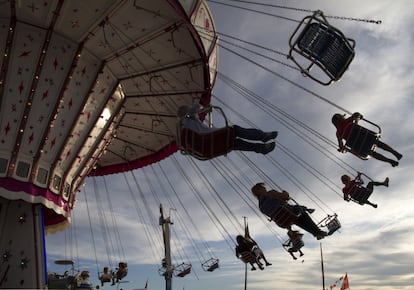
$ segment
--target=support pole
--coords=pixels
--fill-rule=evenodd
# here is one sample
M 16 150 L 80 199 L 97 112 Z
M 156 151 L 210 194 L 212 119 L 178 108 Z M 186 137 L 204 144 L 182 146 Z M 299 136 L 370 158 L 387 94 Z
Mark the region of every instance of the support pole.
M 160 216 L 159 223 L 162 227 L 163 236 L 165 251 L 165 257 L 163 262 L 163 266 L 164 266 L 166 270 L 164 274 L 166 283 L 166 290 L 172 290 L 172 277 L 174 269 L 174 267 L 172 264 L 171 258 L 170 237 L 170 224 L 172 224 L 170 217 L 164 218 L 162 205 L 160 205 Z
M 46 286 L 47 280 L 44 231 L 43 216 L 43 210 L 41 205 L 28 203 L 22 200 L 7 200 L 0 197 L 0 253 L 2 257 L 2 264 L 0 268 L 0 289 L 8 288 L 21 289 L 35 288 L 42 289 Z

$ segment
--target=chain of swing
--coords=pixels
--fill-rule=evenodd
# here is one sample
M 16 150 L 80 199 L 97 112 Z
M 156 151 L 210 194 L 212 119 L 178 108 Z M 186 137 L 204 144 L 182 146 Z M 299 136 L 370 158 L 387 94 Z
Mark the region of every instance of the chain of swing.
M 227 0 L 227 1 L 239 3 L 244 4 L 256 5 L 258 6 L 275 8 L 289 10 L 299 12 L 312 13 L 316 11 L 308 9 L 273 4 L 256 2 L 252 1 L 234 0 Z M 207 2 L 226 6 L 240 9 L 260 14 L 274 17 L 291 21 L 299 23 L 301 21 L 287 17 L 266 12 L 245 7 L 222 2 L 214 0 L 207 0 Z M 381 20 L 377 20 L 362 18 L 349 17 L 343 16 L 339 16 L 325 15 L 326 18 L 336 19 L 341 20 L 352 21 L 363 22 L 373 24 L 381 24 L 382 22 Z

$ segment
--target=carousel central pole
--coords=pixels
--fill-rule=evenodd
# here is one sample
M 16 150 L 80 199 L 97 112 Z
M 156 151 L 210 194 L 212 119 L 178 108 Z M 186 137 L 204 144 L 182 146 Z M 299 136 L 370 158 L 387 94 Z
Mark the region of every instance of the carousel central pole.
M 163 261 L 163 266 L 164 266 L 166 270 L 164 274 L 166 282 L 166 290 L 172 290 L 172 277 L 174 269 L 174 267 L 172 264 L 171 258 L 170 237 L 170 224 L 172 224 L 170 217 L 164 218 L 162 205 L 160 205 L 160 215 L 159 223 L 162 227 L 164 243 L 165 251 L 165 257 Z
M 0 268 L 0 289 L 9 288 L 19 289 L 26 288 L 36 288 L 41 289 L 45 287 L 46 283 L 46 269 L 45 246 L 43 216 L 43 210 L 41 205 L 32 204 L 21 200 L 7 200 L 0 197 L 0 249 L 2 256 L 2 264 Z

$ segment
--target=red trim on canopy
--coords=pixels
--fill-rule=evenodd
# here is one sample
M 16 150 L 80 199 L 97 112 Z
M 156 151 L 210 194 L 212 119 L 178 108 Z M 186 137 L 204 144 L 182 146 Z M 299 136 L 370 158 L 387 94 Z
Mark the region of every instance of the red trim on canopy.
M 102 167 L 92 170 L 89 176 L 101 176 L 111 174 L 119 173 L 136 169 L 144 167 L 151 164 L 162 160 L 168 157 L 172 154 L 179 150 L 175 142 L 175 140 L 169 144 L 161 149 L 157 152 L 135 160 L 128 163 L 119 164 L 106 166 Z

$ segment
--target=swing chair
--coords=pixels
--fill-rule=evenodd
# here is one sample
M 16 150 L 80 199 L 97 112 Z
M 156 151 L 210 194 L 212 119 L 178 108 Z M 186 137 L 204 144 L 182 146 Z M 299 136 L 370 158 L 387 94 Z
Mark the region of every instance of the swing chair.
M 341 228 L 341 224 L 338 218 L 336 213 L 332 215 L 330 215 L 328 214 L 325 218 L 321 220 L 318 224 L 319 227 L 324 228 L 325 228 L 326 226 L 328 235 L 331 235 L 339 229 Z
M 280 205 L 275 212 L 273 212 L 272 216 L 270 216 L 268 220 L 271 222 L 275 222 L 279 227 L 288 229 L 289 228 L 296 222 L 299 217 L 300 217 L 301 213 L 296 213 L 291 209 L 287 206 L 287 202 L 285 205 Z M 291 198 L 291 199 L 294 203 L 298 205 L 296 201 Z
M 64 290 L 69 289 L 70 286 L 73 285 L 75 279 L 74 270 L 74 262 L 71 260 L 56 260 L 54 264 L 61 265 L 71 266 L 70 271 L 65 271 L 62 275 L 52 272 L 48 273 L 48 289 L 60 289 Z
M 108 268 L 110 267 L 104 267 L 103 272 L 98 272 L 98 276 L 100 281 L 101 281 L 101 286 L 104 286 L 104 282 L 105 283 L 111 282 L 114 277 L 114 274 L 111 269 Z
M 261 256 L 263 253 L 257 244 L 255 240 L 250 237 L 248 225 L 249 224 L 245 223 L 245 229 L 244 240 L 248 242 L 251 247 L 249 250 L 239 251 L 237 246 L 235 250 L 237 257 L 246 264 L 251 264 L 252 266 L 252 270 L 255 270 L 254 264 L 255 262 L 262 271 L 264 269 L 263 265 L 259 260 Z
M 204 271 L 213 272 L 214 270 L 219 268 L 219 259 L 213 258 L 211 258 L 206 261 L 202 263 L 202 267 Z
M 381 128 L 376 124 L 368 120 L 361 118 L 347 125 L 344 129 L 341 138 L 346 140 L 345 146 L 343 151 L 351 153 L 363 160 L 367 160 L 371 157 L 377 146 L 376 144 L 381 136 Z M 357 124 L 360 119 L 364 121 L 374 128 L 376 132 L 372 130 L 368 129 Z
M 234 133 L 233 128 L 228 126 L 227 118 L 221 108 L 216 106 L 211 106 L 200 112 L 201 113 L 206 112 L 208 109 L 211 115 L 211 110 L 215 109 L 219 111 L 224 119 L 226 126 L 213 132 L 202 133 L 196 132 L 188 128 L 181 128 L 180 123 L 182 122 L 178 122 L 177 131 L 177 145 L 182 154 L 187 154 L 200 160 L 208 160 L 229 153 L 234 147 Z M 184 116 L 183 118 L 188 118 L 188 116 Z
M 360 204 L 358 205 L 363 205 L 367 203 L 368 198 L 370 197 L 373 192 L 373 190 L 370 190 L 366 188 L 356 188 L 354 192 L 351 195 L 351 196 L 350 200 L 354 202 Z M 359 180 L 361 185 L 365 183 L 361 177 L 362 174 L 364 176 L 371 181 L 374 181 L 370 177 L 365 174 L 361 172 L 358 172 L 357 177 L 356 175 L 355 180 Z
M 83 270 L 75 276 L 74 285 L 74 290 L 83 289 L 93 290 L 94 288 L 94 287 L 92 283 L 89 279 L 90 275 L 90 272 L 87 270 Z
M 115 282 L 117 283 L 125 277 L 127 276 L 128 272 L 128 267 L 126 262 L 119 262 L 118 267 L 114 274 Z
M 295 255 L 292 253 L 296 252 L 299 252 L 301 257 L 302 256 L 304 255 L 301 249 L 304 245 L 303 238 L 302 240 L 303 234 L 298 231 L 294 231 L 293 230 L 294 234 L 293 236 L 289 236 L 289 231 L 288 234 L 289 238 L 282 244 L 285 249 L 292 257 L 295 261 L 297 259 Z M 291 229 L 288 230 L 291 231 Z
M 184 263 L 182 263 L 174 268 L 174 276 L 182 278 L 191 273 L 192 266 L 193 265 L 182 262 Z
M 326 86 L 340 79 L 353 59 L 355 54 L 354 50 L 355 46 L 355 40 L 345 37 L 343 33 L 336 28 L 330 25 L 321 11 L 317 10 L 310 16 L 305 17 L 300 23 L 289 40 L 289 44 L 290 48 L 288 56 L 300 69 L 304 76 L 307 76 L 321 84 Z M 315 64 L 319 68 L 316 73 L 311 73 L 311 70 Z

